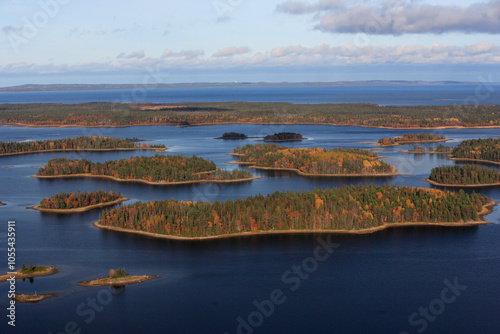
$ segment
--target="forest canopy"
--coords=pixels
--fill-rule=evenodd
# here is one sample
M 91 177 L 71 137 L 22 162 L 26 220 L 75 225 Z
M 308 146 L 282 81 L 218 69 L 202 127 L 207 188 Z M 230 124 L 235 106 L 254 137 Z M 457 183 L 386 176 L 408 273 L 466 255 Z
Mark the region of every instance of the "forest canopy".
M 475 193 L 469 195 L 462 191 L 455 193 L 433 189 L 371 185 L 369 186 L 344 186 L 340 188 L 299 192 L 289 191 L 276 192 L 267 196 L 257 195 L 245 199 L 229 200 L 223 203 L 216 201 L 212 203 L 168 200 L 145 203 L 138 202 L 130 205 L 103 211 L 98 222 L 102 225 L 118 227 L 138 231 L 144 231 L 184 237 L 203 237 L 261 231 L 290 230 L 358 230 L 381 226 L 387 223 L 420 222 L 464 222 L 477 221 L 483 205 L 489 203 L 490 199 Z
M 463 166 L 456 165 L 454 166 L 442 166 L 433 168 L 429 177 L 430 180 L 441 184 L 458 185 L 470 185 L 493 184 L 500 182 L 500 173 L 492 169 L 475 165 L 467 164 Z
M 318 148 L 290 148 L 273 144 L 259 144 L 255 145 L 238 146 L 233 150 L 233 154 L 239 155 L 239 162 L 253 165 L 258 167 L 294 169 L 306 174 L 320 175 L 351 174 L 349 175 L 366 174 L 372 175 L 379 174 L 396 173 L 395 168 L 384 162 L 377 159 L 378 155 L 369 151 L 355 148 L 330 149 Z
M 178 155 L 170 155 L 166 156 L 157 154 L 151 157 L 135 157 L 114 161 L 107 161 L 103 163 L 90 161 L 85 159 L 77 160 L 71 160 L 64 158 L 59 158 L 50 160 L 47 165 L 39 169 L 37 175 L 42 177 L 49 176 L 79 175 L 83 174 L 99 176 L 108 176 L 124 180 L 142 180 L 151 182 L 168 183 L 209 180 L 213 181 L 222 180 L 235 180 L 251 178 L 251 172 L 238 170 L 228 171 L 217 169 L 214 162 L 195 156 L 189 157 Z
M 116 193 L 113 191 L 108 191 L 100 189 L 99 190 L 88 192 L 83 192 L 78 191 L 77 193 L 70 192 L 69 194 L 65 192 L 61 192 L 49 198 L 45 198 L 40 202 L 39 207 L 45 209 L 75 209 L 114 201 L 123 197 L 121 193 Z
M 406 133 L 399 137 L 381 138 L 378 142 L 378 146 L 392 146 L 410 144 L 415 143 L 428 142 L 432 142 L 443 141 L 447 139 L 443 136 L 430 133 L 417 133 L 419 134 L 411 133 Z
M 303 136 L 301 134 L 288 132 L 279 132 L 281 133 L 277 133 L 270 135 L 265 136 L 263 140 L 269 142 L 276 142 L 293 141 L 297 141 L 304 140 Z
M 487 138 L 485 139 L 478 139 L 464 140 L 457 146 L 453 149 L 452 154 L 455 158 L 460 159 L 465 159 L 482 160 L 500 163 L 500 138 Z

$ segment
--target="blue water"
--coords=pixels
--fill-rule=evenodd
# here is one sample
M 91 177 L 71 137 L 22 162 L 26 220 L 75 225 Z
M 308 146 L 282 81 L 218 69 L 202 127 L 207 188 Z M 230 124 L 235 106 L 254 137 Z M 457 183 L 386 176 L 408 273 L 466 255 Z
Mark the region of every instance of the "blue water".
M 434 166 L 456 163 L 438 155 L 411 155 L 398 153 L 404 146 L 376 152 L 405 175 L 383 179 L 347 179 L 307 178 L 288 173 L 252 171 L 264 179 L 242 184 L 224 185 L 152 186 L 95 179 L 40 180 L 28 177 L 49 160 L 56 157 L 83 158 L 99 161 L 155 154 L 147 151 L 132 152 L 44 153 L 0 158 L 0 200 L 8 205 L 0 208 L 0 245 L 5 250 L 7 220 L 17 221 L 17 263 L 56 265 L 62 272 L 51 277 L 35 278 L 34 283 L 17 281 L 17 291 L 21 293 L 60 293 L 58 297 L 32 305 L 17 304 L 15 330 L 6 324 L 7 284 L 0 282 L 0 333 L 7 333 L 128 333 L 239 333 L 269 333 L 417 333 L 425 327 L 425 333 L 498 333 L 500 302 L 500 213 L 498 209 L 486 218 L 495 225 L 470 228 L 440 228 L 436 227 L 393 229 L 369 235 L 283 235 L 200 242 L 180 242 L 101 231 L 90 224 L 99 217 L 99 210 L 73 215 L 46 214 L 25 208 L 62 190 L 92 190 L 100 187 L 121 192 L 133 202 L 166 199 L 220 201 L 276 191 L 339 187 L 345 184 L 389 184 L 432 187 L 423 180 Z M 285 144 L 294 147 L 351 147 L 374 148 L 370 143 L 382 137 L 399 135 L 406 131 L 350 127 L 322 126 L 231 125 L 221 126 L 178 128 L 169 126 L 89 129 L 81 128 L 0 128 L 1 140 L 30 140 L 63 138 L 82 135 L 103 135 L 123 138 L 136 137 L 171 146 L 167 154 L 197 155 L 213 160 L 221 168 L 231 169 L 236 166 L 225 164 L 236 159 L 227 155 L 235 146 L 256 143 L 254 139 L 227 141 L 211 139 L 227 131 L 243 132 L 252 137 L 282 131 L 299 132 L 309 140 Z M 99 277 L 118 267 L 124 267 L 130 274 L 157 274 L 159 279 L 117 290 L 79 287 L 76 282 Z M 497 129 L 431 130 L 452 139 L 447 146 L 468 138 L 499 137 Z M 339 246 L 322 262 L 311 262 L 315 249 L 329 239 Z M 485 188 L 476 190 L 500 202 L 500 188 Z M 455 296 L 449 289 L 444 295 L 451 303 L 444 303 L 440 293 L 456 280 L 460 288 Z M 428 320 L 418 314 L 420 307 L 435 310 Z M 0 270 L 6 272 L 6 254 L 0 255 Z M 293 274 L 293 266 L 303 266 L 310 271 Z M 279 302 L 270 307 L 271 295 Z M 256 305 L 266 306 L 260 312 Z M 415 311 L 417 316 L 409 321 Z
M 233 87 L 199 88 L 146 89 L 124 90 L 88 91 L 44 92 L 12 93 L 0 93 L 0 103 L 73 103 L 96 102 L 153 102 L 157 103 L 238 101 L 259 102 L 323 103 L 373 103 L 381 105 L 431 105 L 500 104 L 500 84 L 495 83 L 479 84 L 416 85 L 412 86 L 371 86 L 279 87 Z

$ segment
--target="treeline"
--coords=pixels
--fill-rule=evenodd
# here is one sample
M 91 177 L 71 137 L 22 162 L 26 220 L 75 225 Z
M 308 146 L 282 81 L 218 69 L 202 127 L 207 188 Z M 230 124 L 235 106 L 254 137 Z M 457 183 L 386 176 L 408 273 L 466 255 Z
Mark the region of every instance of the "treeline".
M 486 167 L 482 167 L 475 165 L 470 165 L 468 164 L 463 166 L 442 166 L 433 168 L 429 177 L 430 180 L 440 183 L 453 185 L 492 184 L 500 182 L 500 173 L 495 170 Z
M 225 132 L 221 138 L 224 139 L 243 139 L 247 138 L 247 135 L 243 134 L 244 133 L 229 132 Z
M 268 135 L 264 137 L 264 141 L 293 141 L 302 140 L 303 138 L 301 134 L 288 132 L 280 132 L 282 133 L 277 133 L 270 135 Z
M 408 150 L 408 152 L 432 153 L 436 153 L 449 154 L 452 152 L 453 148 L 441 144 L 437 146 L 439 147 L 434 148 L 430 147 L 427 149 L 421 146 L 419 146 L 415 145 L 413 148 Z
M 444 140 L 445 138 L 444 136 L 427 133 L 417 133 L 419 134 L 411 133 L 406 133 L 399 137 L 382 138 L 378 140 L 378 144 L 382 146 L 388 146 L 399 145 L 418 142 L 422 142 L 435 141 Z
M 469 195 L 462 191 L 456 193 L 424 188 L 397 187 L 392 185 L 380 186 L 344 186 L 340 188 L 300 192 L 284 191 L 265 196 L 259 195 L 249 197 L 245 199 L 229 200 L 223 203 L 216 201 L 212 203 L 168 200 L 145 203 L 138 202 L 131 205 L 102 211 L 99 222 L 103 225 L 119 227 L 139 231 L 145 231 L 185 237 L 202 237 L 247 232 L 281 230 L 359 230 L 380 226 L 386 223 L 421 222 L 466 222 L 478 220 L 478 213 L 490 199 L 475 193 Z
M 238 162 L 251 163 L 258 167 L 281 168 L 285 168 L 296 169 L 304 173 L 313 174 L 375 174 L 396 173 L 395 168 L 384 162 L 377 159 L 378 154 L 368 151 L 355 148 L 329 149 L 317 148 L 289 148 L 273 144 L 259 144 L 253 145 L 239 146 L 233 150 L 233 153 L 241 155 Z
M 487 138 L 485 139 L 474 139 L 462 141 L 460 144 L 453 149 L 452 154 L 455 158 L 463 159 L 467 159 L 484 160 L 495 162 L 500 162 L 500 138 Z
M 165 148 L 165 145 L 160 144 L 148 146 L 144 144 L 141 146 L 135 145 L 136 139 L 123 139 L 106 137 L 90 136 L 81 136 L 81 137 L 52 140 L 45 140 L 25 142 L 4 141 L 0 141 L 0 154 L 19 153 L 35 152 L 49 150 L 85 150 L 108 149 L 156 148 Z
M 0 124 L 49 125 L 108 126 L 157 125 L 176 125 L 180 126 L 237 123 L 270 124 L 323 124 L 403 128 L 500 126 L 500 105 L 481 105 L 470 108 L 458 106 L 381 106 L 373 104 L 305 104 L 254 102 L 218 102 L 204 103 L 184 103 L 152 106 L 147 104 L 97 103 L 69 104 L 0 104 Z
M 228 171 L 217 170 L 215 163 L 196 156 L 189 157 L 178 155 L 171 155 L 167 156 L 157 155 L 150 157 L 134 157 L 127 159 L 112 161 L 107 161 L 103 163 L 90 161 L 85 159 L 77 160 L 72 160 L 64 158 L 59 158 L 50 160 L 47 165 L 39 169 L 37 175 L 42 176 L 56 176 L 82 174 L 109 176 L 125 180 L 131 180 L 133 179 L 165 183 L 190 181 L 213 180 L 232 180 L 252 177 L 251 172 L 238 170 Z
M 99 190 L 88 192 L 83 192 L 78 191 L 77 193 L 70 192 L 69 194 L 65 192 L 61 192 L 49 198 L 45 198 L 40 202 L 39 207 L 46 209 L 74 209 L 104 203 L 111 202 L 122 198 L 122 194 L 100 189 Z

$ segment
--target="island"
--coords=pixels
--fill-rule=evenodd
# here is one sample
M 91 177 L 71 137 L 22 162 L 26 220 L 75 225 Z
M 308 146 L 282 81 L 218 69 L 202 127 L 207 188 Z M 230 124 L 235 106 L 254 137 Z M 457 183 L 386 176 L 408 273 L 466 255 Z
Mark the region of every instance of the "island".
M 38 174 L 31 177 L 44 178 L 86 177 L 99 178 L 104 178 L 120 182 L 138 182 L 155 185 L 185 184 L 207 182 L 239 182 L 250 181 L 258 178 L 253 176 L 251 172 L 238 170 L 229 171 L 217 169 L 214 162 L 195 156 L 189 157 L 178 155 L 157 155 L 149 157 L 141 156 L 113 161 L 107 161 L 103 163 L 90 161 L 85 159 L 77 160 L 71 160 L 64 158 L 52 159 L 43 167 L 38 170 Z
M 456 112 L 456 105 L 432 106 L 384 106 L 368 103 L 334 104 L 297 104 L 282 102 L 207 102 L 171 103 L 167 104 L 102 102 L 97 103 L 62 104 L 54 103 L 30 104 L 0 104 L 0 124 L 5 126 L 56 127 L 112 127 L 158 125 L 187 126 L 239 124 L 315 124 L 403 129 L 462 128 L 500 128 L 500 105 L 479 105 L 474 108 L 460 108 L 460 112 Z
M 1 202 L 0 201 L 0 206 L 2 206 L 7 205 L 5 203 Z
M 224 202 L 199 202 L 167 200 L 145 203 L 139 202 L 126 206 L 104 210 L 95 226 L 107 230 L 171 239 L 188 240 L 197 240 L 277 233 L 308 233 L 312 232 L 341 233 L 370 233 L 390 227 L 415 225 L 472 226 L 488 223 L 481 219 L 481 215 L 489 213 L 489 209 L 496 204 L 489 198 L 476 193 L 468 194 L 462 191 L 457 193 L 433 189 L 389 185 L 381 186 L 345 186 L 338 188 L 298 192 L 292 191 L 278 191 L 272 194 L 251 196 L 245 199 L 228 200 Z
M 246 134 L 233 132 L 225 132 L 222 137 L 218 137 L 214 139 L 224 139 L 228 140 L 241 139 L 247 139 L 248 137 Z
M 144 144 L 138 146 L 135 139 L 122 139 L 106 137 L 90 136 L 83 136 L 79 137 L 53 140 L 33 141 L 16 142 L 14 141 L 0 141 L 0 156 L 6 156 L 23 154 L 49 152 L 85 151 L 105 151 L 128 150 L 147 150 L 164 151 L 168 149 L 163 144 L 148 145 Z
M 53 275 L 60 271 L 51 266 L 33 266 L 33 264 L 26 268 L 27 267 L 23 264 L 21 269 L 4 275 L 0 275 L 0 282 L 4 282 L 13 277 L 16 279 L 22 279 Z
M 72 192 L 69 193 L 61 192 L 49 198 L 44 198 L 38 205 L 30 208 L 33 209 L 44 212 L 55 213 L 68 213 L 66 214 L 88 211 L 97 208 L 115 205 L 128 200 L 129 199 L 123 197 L 121 193 L 99 189 L 99 190 L 88 192 L 83 192 L 78 191 L 76 194 Z
M 15 293 L 14 297 L 13 299 L 18 303 L 37 303 L 40 301 L 50 298 L 57 297 L 58 295 L 57 293 L 45 294 L 35 294 L 31 295 Z
M 442 166 L 433 168 L 429 177 L 426 181 L 436 186 L 455 187 L 475 187 L 498 186 L 500 185 L 500 173 L 490 168 L 467 164 L 462 166 Z
M 421 146 L 416 145 L 411 149 L 404 151 L 398 151 L 399 153 L 403 153 L 424 154 L 434 154 L 451 155 L 453 148 L 440 144 L 438 147 L 434 148 L 431 147 L 427 149 Z
M 416 143 L 430 143 L 441 142 L 449 140 L 443 136 L 430 133 L 406 133 L 399 137 L 381 138 L 377 143 L 378 146 L 389 147 L 394 146 L 411 144 Z
M 111 269 L 110 271 L 110 275 L 107 277 L 97 279 L 88 281 L 83 281 L 76 284 L 87 287 L 110 286 L 119 287 L 143 282 L 154 279 L 159 278 L 159 276 L 150 275 L 136 276 L 131 276 L 127 275 L 124 269 L 122 268 L 117 270 Z
M 462 141 L 459 145 L 454 148 L 452 152 L 452 160 L 471 161 L 500 165 L 500 138 L 485 138 L 483 139 L 474 139 Z
M 308 138 L 303 138 L 301 134 L 294 133 L 288 132 L 280 132 L 282 133 L 277 133 L 270 135 L 265 136 L 263 140 L 263 141 L 268 142 L 288 142 L 305 140 Z
M 331 177 L 360 176 L 392 176 L 396 175 L 396 169 L 383 161 L 380 161 L 377 154 L 369 151 L 355 148 L 332 149 L 316 148 L 291 148 L 280 146 L 276 144 L 264 144 L 252 145 L 250 144 L 245 146 L 239 146 L 234 149 L 230 155 L 238 156 L 239 160 L 232 163 L 244 165 L 257 169 L 280 170 L 287 170 L 292 171 L 304 176 L 327 176 Z

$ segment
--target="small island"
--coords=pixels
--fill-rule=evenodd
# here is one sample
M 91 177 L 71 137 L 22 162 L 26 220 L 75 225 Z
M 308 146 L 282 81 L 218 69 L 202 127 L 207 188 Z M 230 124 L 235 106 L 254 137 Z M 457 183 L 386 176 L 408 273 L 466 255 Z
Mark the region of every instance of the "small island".
M 168 149 L 163 144 L 149 145 L 143 144 L 140 146 L 136 144 L 137 139 L 123 139 L 106 137 L 92 136 L 81 136 L 81 137 L 52 140 L 17 142 L 10 142 L 0 141 L 0 156 L 6 156 L 23 154 L 49 152 L 86 151 L 105 151 L 128 150 L 147 150 L 164 151 Z
M 258 177 L 253 177 L 252 173 L 248 171 L 235 170 L 229 171 L 217 169 L 214 162 L 196 156 L 190 157 L 178 155 L 157 155 L 150 157 L 140 156 L 114 161 L 107 161 L 103 163 L 90 161 L 85 159 L 77 160 L 71 160 L 64 158 L 52 159 L 43 167 L 39 169 L 38 174 L 33 176 L 39 178 L 89 177 L 98 178 L 104 178 L 120 182 L 137 182 L 155 185 L 188 184 L 206 182 L 243 182 L 258 179 Z
M 39 211 L 51 213 L 72 213 L 83 212 L 102 207 L 110 206 L 121 203 L 129 199 L 123 197 L 121 193 L 99 189 L 99 190 L 88 192 L 83 192 L 78 191 L 76 194 L 72 192 L 69 193 L 61 192 L 49 198 L 44 198 L 39 205 L 31 208 Z
M 159 278 L 159 276 L 150 275 L 136 276 L 129 276 L 122 267 L 119 270 L 110 269 L 110 275 L 107 277 L 97 279 L 88 281 L 83 281 L 76 284 L 87 287 L 110 286 L 119 287 L 143 282 L 154 279 Z
M 467 161 L 471 161 L 494 164 L 500 165 L 500 138 L 487 138 L 483 139 L 474 139 L 462 141 L 459 145 L 454 148 L 452 152 L 453 160 Z
M 359 176 L 392 176 L 396 175 L 396 169 L 383 161 L 380 161 L 377 154 L 369 151 L 353 148 L 334 149 L 312 148 L 291 148 L 280 146 L 276 144 L 264 144 L 252 145 L 250 144 L 245 146 L 239 146 L 234 149 L 231 154 L 239 157 L 235 164 L 247 165 L 251 168 L 259 169 L 278 170 L 287 170 L 292 171 L 304 176 L 328 176 L 332 177 Z
M 444 166 L 433 168 L 429 177 L 426 181 L 436 186 L 453 187 L 477 187 L 500 186 L 500 173 L 495 170 L 486 167 L 482 167 L 475 165 L 466 165 L 462 166 Z
M 0 206 L 2 206 L 7 205 L 5 203 L 1 202 L 0 201 Z
M 268 142 L 288 142 L 305 140 L 308 138 L 303 138 L 301 134 L 294 133 L 288 132 L 280 132 L 282 133 L 277 133 L 270 135 L 265 136 L 263 140 L 263 141 Z
M 404 151 L 398 151 L 399 153 L 403 153 L 424 154 L 434 154 L 451 155 L 453 148 L 440 144 L 438 147 L 434 148 L 431 147 L 427 149 L 421 146 L 416 145 L 411 149 Z
M 60 271 L 51 266 L 35 266 L 31 263 L 28 268 L 23 264 L 21 269 L 4 275 L 0 275 L 0 282 L 4 282 L 13 277 L 16 279 L 23 279 L 36 277 L 54 275 Z
M 57 293 L 45 294 L 35 294 L 31 295 L 23 294 L 16 293 L 13 299 L 18 303 L 37 303 L 43 300 L 50 298 L 57 297 L 58 295 Z
M 233 140 L 236 139 L 247 139 L 248 137 L 246 134 L 233 132 L 225 132 L 222 137 L 218 137 L 214 139 L 217 139 Z
M 443 136 L 430 133 L 417 133 L 419 134 L 411 133 L 406 133 L 399 137 L 381 138 L 377 143 L 378 146 L 388 147 L 418 143 L 428 143 L 443 142 L 449 140 Z
M 345 186 L 338 188 L 298 192 L 290 191 L 283 191 L 264 196 L 263 195 L 251 196 L 245 199 L 229 200 L 223 203 L 217 202 L 199 202 L 167 200 L 144 203 L 138 202 L 130 205 L 103 211 L 99 221 L 93 224 L 101 229 L 150 236 L 160 238 L 186 240 L 198 240 L 278 233 L 309 233 L 313 232 L 338 233 L 370 233 L 390 227 L 416 225 L 473 226 L 487 223 L 481 219 L 481 215 L 487 214 L 489 208 L 495 205 L 490 198 L 475 193 L 451 192 L 434 189 L 387 185 L 383 186 Z

